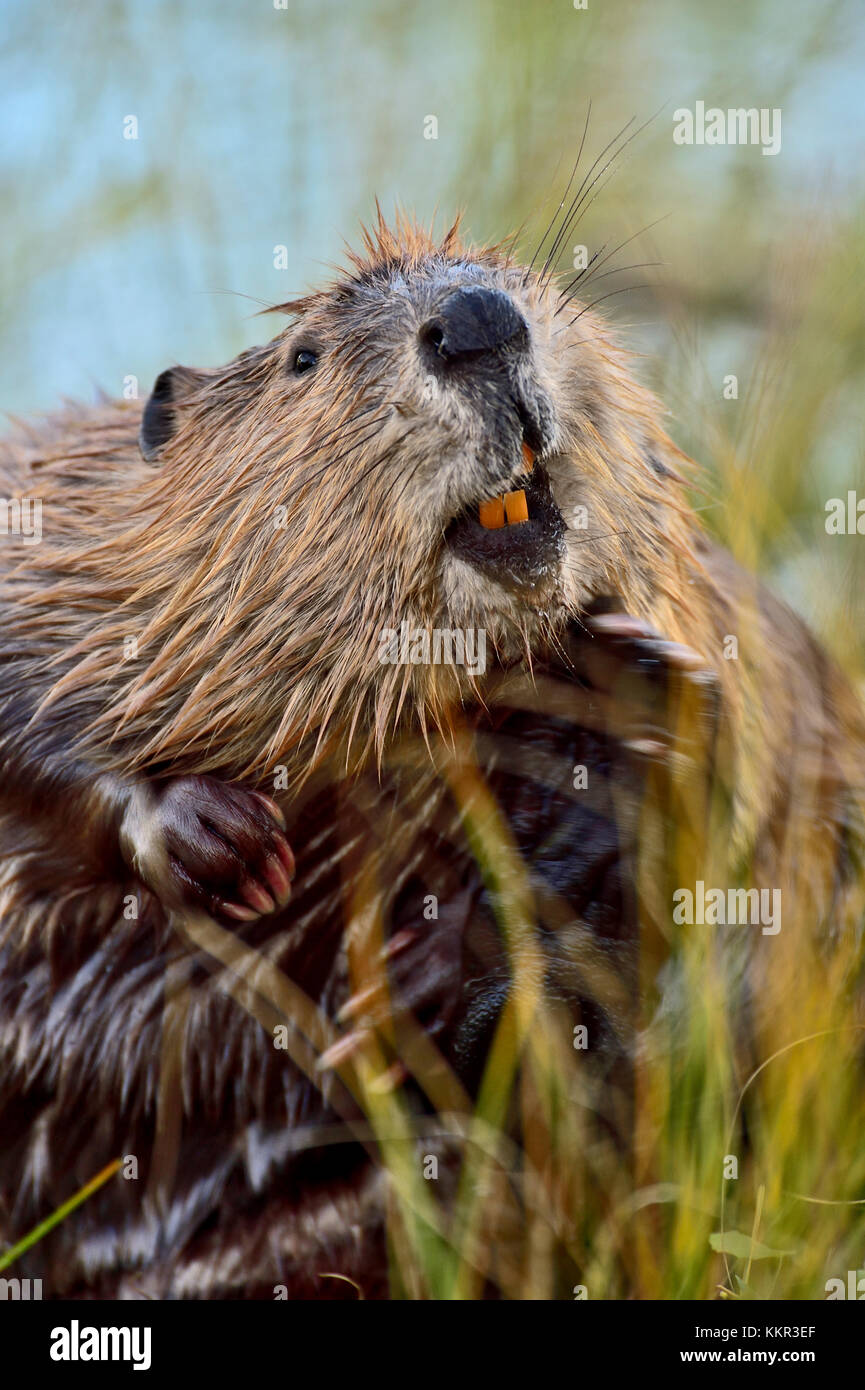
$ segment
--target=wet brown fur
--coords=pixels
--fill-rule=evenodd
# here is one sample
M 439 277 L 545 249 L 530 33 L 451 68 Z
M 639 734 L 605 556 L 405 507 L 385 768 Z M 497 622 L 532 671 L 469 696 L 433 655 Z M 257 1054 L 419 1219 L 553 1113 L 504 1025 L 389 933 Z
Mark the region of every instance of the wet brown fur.
M 131 885 L 103 833 L 98 793 L 81 793 L 70 768 L 121 780 L 201 773 L 271 789 L 274 772 L 284 766 L 289 833 L 323 786 L 350 773 L 372 778 L 396 736 L 451 739 L 463 708 L 490 697 L 486 684 L 445 666 L 382 667 L 375 658 L 381 628 L 487 625 L 502 665 L 520 672 L 555 655 L 565 621 L 580 621 L 593 597 L 606 593 L 670 638 L 696 649 L 717 675 L 728 720 L 734 855 L 766 883 L 795 872 L 797 846 L 828 825 L 820 878 L 807 887 L 821 921 L 838 902 L 841 847 L 860 795 L 862 715 L 853 696 L 803 626 L 706 540 L 688 503 L 683 478 L 690 466 L 665 433 L 659 403 L 633 378 L 627 356 L 597 313 L 555 315 L 559 291 L 513 262 L 507 248 L 472 249 L 453 226 L 441 241 L 404 218 L 392 230 L 381 219 L 331 287 L 281 307 L 292 321 L 273 342 L 246 351 L 226 367 L 188 372 L 175 434 L 155 463 L 138 452 L 139 402 L 78 406 L 17 430 L 0 447 L 0 493 L 42 498 L 44 537 L 38 546 L 15 545 L 0 586 L 4 631 L 0 705 L 4 767 L 0 940 L 6 981 L 30 980 L 30 997 L 5 1013 L 4 1104 L 25 1117 L 3 1188 L 12 1229 L 113 1157 L 114 1145 L 153 1142 L 167 958 L 201 985 L 181 1026 L 184 1114 L 191 1129 L 204 1109 L 238 1132 L 272 1106 L 278 1057 L 263 1056 L 258 1024 L 223 992 L 206 988 L 207 971 L 178 947 L 157 899 L 143 891 L 141 918 L 125 922 L 121 907 Z M 480 612 L 471 593 L 441 589 L 436 563 L 443 521 L 430 502 L 438 451 L 461 447 L 459 420 L 440 422 L 432 455 L 418 382 L 393 331 L 394 314 L 409 336 L 417 325 L 404 285 L 449 274 L 479 269 L 513 294 L 532 322 L 538 378 L 556 405 L 559 435 L 548 469 L 563 514 L 588 505 L 590 529 L 572 532 L 559 594 L 536 610 Z M 338 874 L 325 893 L 272 934 L 267 950 L 291 972 L 292 954 L 330 901 L 341 912 Z M 135 1264 L 135 1241 L 127 1232 L 105 1258 L 65 1249 L 71 1288 L 116 1261 Z M 194 1274 L 150 1276 L 149 1292 L 218 1292 L 226 1281 Z M 289 381 L 290 356 L 311 334 L 322 351 L 322 368 L 309 380 Z M 337 1228 L 364 1228 L 363 1196 L 342 1191 Z M 117 995 L 101 994 L 100 972 L 128 983 L 122 1020 Z M 334 1235 L 346 1271 L 369 1267 L 361 1238 L 347 1255 Z M 320 1239 L 308 1261 L 328 1262 L 328 1221 L 319 1210 Z M 158 1242 L 139 1237 L 148 1269 L 159 1269 Z M 294 1213 L 291 1239 L 301 1251 L 309 1220 Z M 740 661 L 724 661 L 723 641 L 739 635 Z M 95 847 L 77 854 L 92 821 Z M 262 1284 L 273 1277 L 267 1254 L 260 1258 Z M 783 843 L 777 833 L 779 805 L 787 810 Z

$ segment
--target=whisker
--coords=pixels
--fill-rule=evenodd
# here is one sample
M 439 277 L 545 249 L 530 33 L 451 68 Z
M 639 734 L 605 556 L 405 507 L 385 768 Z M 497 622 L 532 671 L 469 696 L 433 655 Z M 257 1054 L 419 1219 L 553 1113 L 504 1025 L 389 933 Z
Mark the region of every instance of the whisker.
M 386 451 L 375 459 L 370 465 L 340 496 L 334 506 L 341 505 L 365 479 L 378 468 L 389 462 L 397 448 L 411 432 L 406 430 Z
M 270 302 L 259 297 L 240 291 L 218 287 L 213 287 L 197 292 L 206 294 L 231 296 L 244 298 L 263 307 L 266 312 L 270 307 Z
M 596 158 L 588 170 L 575 194 L 567 213 L 547 256 L 539 278 L 542 285 L 551 265 L 561 246 L 564 237 L 567 233 L 571 219 L 586 186 L 598 164 L 607 152 L 625 133 L 636 118 L 632 116 L 622 129 L 612 138 Z M 589 183 L 589 188 L 593 187 L 593 183 Z
M 568 326 L 570 327 L 577 322 L 582 315 L 597 305 L 609 298 L 625 292 L 646 288 L 652 288 L 647 282 L 639 284 L 622 287 L 602 296 L 582 308 L 580 312 L 571 319 Z
M 584 214 L 617 171 L 620 166 L 616 166 L 604 184 L 597 188 L 596 186 L 608 168 L 618 160 L 626 148 L 656 119 L 666 104 L 666 100 L 645 122 L 634 130 L 613 153 L 608 161 L 584 190 L 586 178 L 577 194 L 567 217 L 560 230 L 559 236 L 562 240 L 577 227 Z M 632 117 L 613 140 L 605 147 L 588 172 L 587 179 L 606 153 L 625 133 L 636 118 Z M 547 274 L 550 257 L 549 255 L 541 277 L 542 285 L 546 289 L 553 272 L 551 268 Z M 551 248 L 551 255 L 561 247 L 561 240 L 558 247 Z M 596 189 L 587 202 L 583 201 Z
M 347 455 L 351 448 L 355 448 L 373 438 L 378 429 L 387 419 L 387 411 L 379 419 L 365 420 L 341 436 L 342 441 L 352 441 L 350 446 L 330 459 L 312 475 L 300 479 L 300 486 L 305 487 L 316 481 L 322 474 Z M 336 426 L 326 435 L 299 454 L 291 457 L 286 461 L 287 465 L 296 464 L 325 447 L 332 438 L 342 430 L 342 424 Z M 378 402 L 359 412 L 365 414 L 380 408 L 382 403 Z M 363 431 L 363 438 L 357 438 Z
M 588 278 L 604 278 L 596 275 L 597 270 L 633 240 L 651 230 L 671 214 L 667 213 L 643 227 L 627 238 L 600 260 L 595 268 L 595 275 Z M 575 276 L 564 288 L 561 292 L 561 296 L 567 300 L 572 289 L 588 274 L 597 258 L 603 251 L 607 243 L 604 244 L 597 253 L 589 260 L 588 265 Z M 562 305 L 554 311 L 554 317 L 559 313 Z M 647 265 L 661 263 L 641 263 Z
M 424 460 L 422 459 L 417 462 L 404 480 L 403 485 L 393 499 L 393 506 L 396 507 L 401 500 Z
M 544 233 L 526 269 L 523 281 L 525 285 L 544 243 L 552 230 L 564 204 L 578 170 L 584 147 L 591 113 L 591 99 L 589 99 L 587 109 L 586 120 L 577 156 L 567 185 L 558 207 Z
M 598 533 L 592 533 L 580 539 L 577 543 L 582 544 L 596 541 L 616 536 L 624 535 L 628 534 L 627 527 L 620 530 Z M 564 564 L 568 564 L 567 558 Z
M 611 275 L 627 272 L 640 268 L 652 268 L 662 266 L 666 263 L 660 260 L 640 263 L 633 263 L 619 267 L 613 268 L 599 275 L 590 277 L 582 288 L 586 289 L 591 285 Z M 563 308 L 568 304 L 572 304 L 577 297 L 576 291 L 566 298 L 559 307 Z

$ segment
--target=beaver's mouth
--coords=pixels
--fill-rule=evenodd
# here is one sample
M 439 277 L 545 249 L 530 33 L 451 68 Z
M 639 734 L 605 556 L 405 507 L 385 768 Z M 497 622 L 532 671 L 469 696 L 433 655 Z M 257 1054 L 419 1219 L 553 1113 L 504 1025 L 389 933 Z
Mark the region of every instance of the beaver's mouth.
M 529 589 L 547 589 L 555 583 L 564 549 L 565 523 L 553 499 L 548 477 L 542 465 L 535 462 L 532 448 L 523 444 L 526 473 L 520 476 L 521 487 L 497 497 L 480 499 L 477 504 L 463 509 L 450 523 L 445 532 L 445 543 L 453 554 L 476 567 L 508 588 Z

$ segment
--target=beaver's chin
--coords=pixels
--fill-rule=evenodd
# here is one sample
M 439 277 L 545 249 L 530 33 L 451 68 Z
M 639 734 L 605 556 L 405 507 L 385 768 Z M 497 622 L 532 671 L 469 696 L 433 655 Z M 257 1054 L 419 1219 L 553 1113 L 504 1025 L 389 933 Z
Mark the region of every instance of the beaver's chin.
M 494 526 L 481 523 L 478 506 L 464 508 L 449 524 L 445 533 L 445 547 L 450 554 L 510 594 L 534 607 L 547 602 L 558 584 L 565 551 L 565 523 L 552 495 L 547 475 L 541 466 L 536 466 L 531 474 L 521 480 L 528 518 Z

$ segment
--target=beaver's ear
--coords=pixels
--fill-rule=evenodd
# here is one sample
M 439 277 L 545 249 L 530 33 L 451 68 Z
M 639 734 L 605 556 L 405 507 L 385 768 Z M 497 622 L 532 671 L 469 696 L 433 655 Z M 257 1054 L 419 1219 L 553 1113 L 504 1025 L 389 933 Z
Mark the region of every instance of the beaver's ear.
M 139 443 L 142 456 L 149 461 L 156 459 L 177 428 L 177 414 L 175 406 L 202 382 L 204 374 L 188 368 L 174 367 L 163 371 L 157 378 L 143 413 L 139 434 Z

